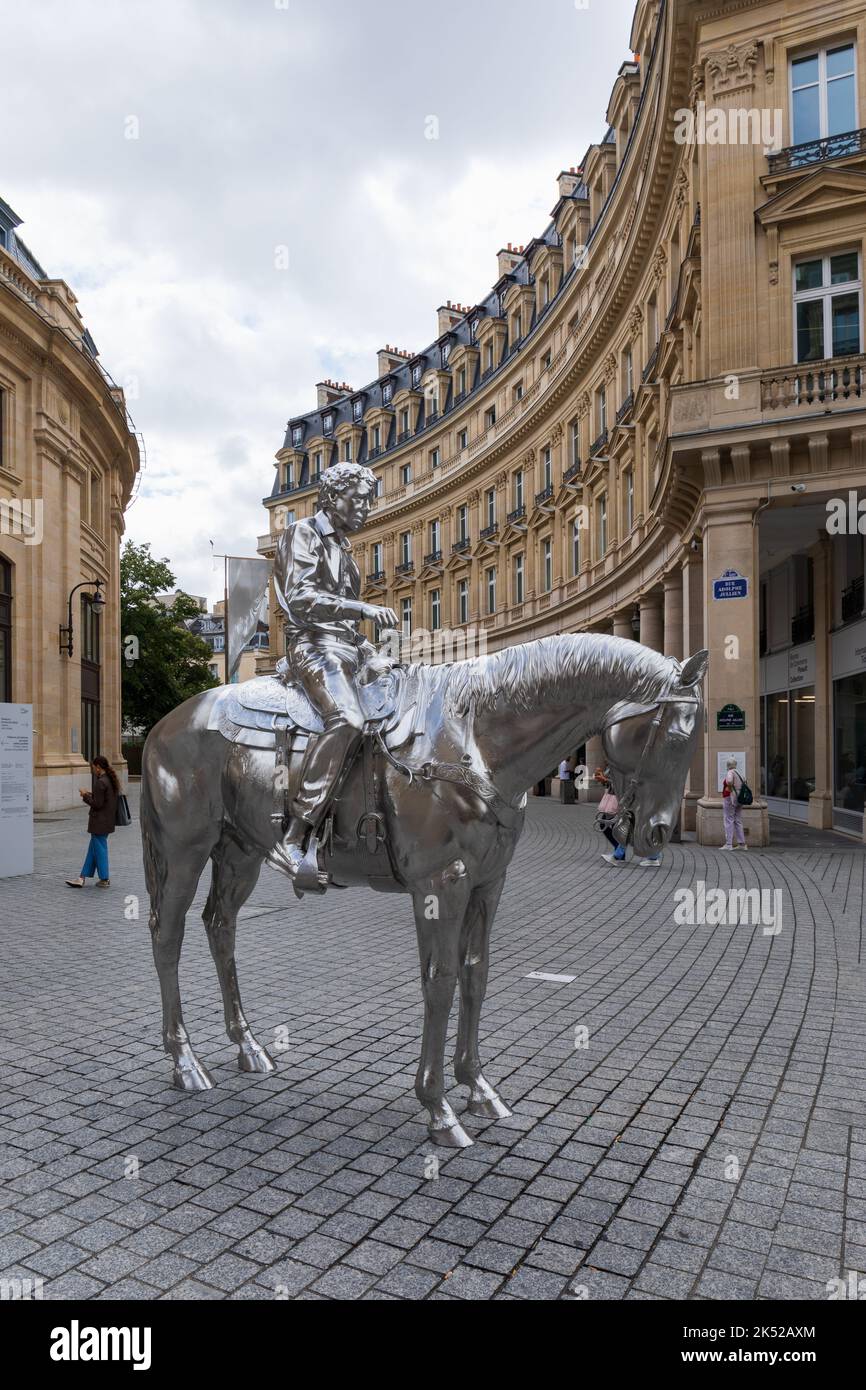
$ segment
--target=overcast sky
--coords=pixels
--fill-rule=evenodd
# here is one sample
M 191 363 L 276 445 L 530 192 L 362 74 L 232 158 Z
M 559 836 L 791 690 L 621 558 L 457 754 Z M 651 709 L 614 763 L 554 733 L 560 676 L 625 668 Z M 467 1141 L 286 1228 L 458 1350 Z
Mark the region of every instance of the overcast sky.
M 147 462 L 137 499 L 127 516 L 127 534 L 169 558 L 182 588 L 215 599 L 223 587 L 209 550 L 252 556 L 268 522 L 263 505 L 288 417 L 315 407 L 315 382 L 330 376 L 359 388 L 376 376 L 375 352 L 386 343 L 416 351 L 436 338 L 436 308 L 447 300 L 476 303 L 496 280 L 496 250 L 542 232 L 557 195 L 555 177 L 604 134 L 604 113 L 619 64 L 626 59 L 634 0 L 438 0 L 430 6 L 387 0 L 51 0 L 24 4 L 0 0 L 4 53 L 0 194 L 24 221 L 20 233 L 49 274 L 69 281 L 108 371 L 128 390 L 130 411 L 146 442 Z

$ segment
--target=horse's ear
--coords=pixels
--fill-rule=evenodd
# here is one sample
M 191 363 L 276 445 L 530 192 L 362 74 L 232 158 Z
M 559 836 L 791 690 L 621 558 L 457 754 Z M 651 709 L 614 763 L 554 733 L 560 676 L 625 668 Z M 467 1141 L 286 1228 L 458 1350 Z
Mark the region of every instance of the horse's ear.
M 684 687 L 689 687 L 699 684 L 702 680 L 707 670 L 709 659 L 709 650 L 702 650 L 689 658 L 683 665 L 680 674 L 680 684 Z

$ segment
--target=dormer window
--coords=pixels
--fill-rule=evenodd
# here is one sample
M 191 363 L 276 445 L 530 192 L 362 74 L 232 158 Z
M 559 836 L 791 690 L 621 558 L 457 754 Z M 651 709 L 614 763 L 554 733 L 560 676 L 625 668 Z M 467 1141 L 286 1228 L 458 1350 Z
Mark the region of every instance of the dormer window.
M 299 447 L 303 440 L 304 429 L 302 425 L 297 425 L 292 428 L 291 438 L 294 447 Z
M 471 322 L 470 327 L 470 338 L 472 343 L 477 343 L 479 320 L 476 316 Z
M 334 414 L 330 412 L 323 416 L 323 433 L 327 436 L 333 432 L 334 424 Z
M 353 415 L 353 419 L 356 421 L 360 421 L 363 416 L 363 399 L 355 399 L 352 407 Z
M 449 342 L 444 342 L 441 347 L 441 363 L 443 368 L 447 366 L 450 357 L 451 345 Z
M 417 388 L 420 384 L 422 373 L 422 363 L 414 363 L 411 369 L 411 382 L 413 388 Z
M 391 381 L 387 381 L 383 384 L 382 391 L 382 399 L 385 406 L 389 405 L 393 396 L 393 384 Z

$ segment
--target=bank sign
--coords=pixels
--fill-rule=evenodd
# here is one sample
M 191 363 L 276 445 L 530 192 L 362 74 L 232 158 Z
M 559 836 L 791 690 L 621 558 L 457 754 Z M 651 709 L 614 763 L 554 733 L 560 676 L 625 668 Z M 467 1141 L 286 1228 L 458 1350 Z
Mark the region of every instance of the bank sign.
M 734 569 L 727 569 L 720 578 L 713 581 L 713 597 L 714 601 L 748 598 L 749 584 L 748 578 L 740 574 Z

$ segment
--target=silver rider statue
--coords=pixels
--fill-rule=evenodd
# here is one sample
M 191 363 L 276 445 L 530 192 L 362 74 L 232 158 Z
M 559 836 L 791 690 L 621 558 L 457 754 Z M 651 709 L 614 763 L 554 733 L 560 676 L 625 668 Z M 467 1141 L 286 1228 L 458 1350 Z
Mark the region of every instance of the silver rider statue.
M 324 732 L 311 739 L 283 841 L 272 852 L 269 862 L 295 878 L 303 861 L 310 832 L 319 829 L 333 795 L 358 748 L 365 722 L 356 687 L 360 672 L 381 674 L 390 665 L 357 629 L 363 619 L 381 628 L 397 628 L 394 610 L 360 601 L 360 573 L 352 556 L 348 536 L 364 527 L 377 483 L 373 471 L 354 463 L 337 463 L 321 475 L 316 515 L 289 524 L 278 540 L 274 570 L 275 595 L 285 614 L 288 674 L 300 684 L 323 720 Z

